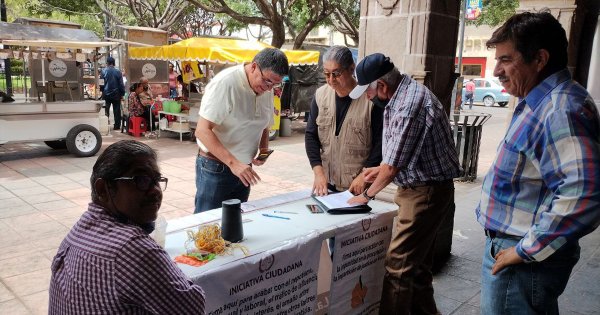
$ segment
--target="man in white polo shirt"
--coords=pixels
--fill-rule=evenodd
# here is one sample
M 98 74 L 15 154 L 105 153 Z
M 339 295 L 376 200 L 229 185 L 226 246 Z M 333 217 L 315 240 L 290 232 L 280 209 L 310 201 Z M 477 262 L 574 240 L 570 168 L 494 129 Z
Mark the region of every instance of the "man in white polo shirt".
M 261 166 L 265 161 L 256 159 L 257 154 L 268 152 L 268 140 L 269 128 L 273 122 L 273 87 L 279 85 L 289 69 L 286 55 L 278 49 L 266 48 L 258 53 L 251 63 L 235 66 L 224 70 L 214 77 L 207 86 L 202 100 L 197 127 L 195 132 L 199 149 L 196 165 L 196 182 L 195 213 L 221 207 L 222 201 L 234 198 L 246 202 L 250 192 L 250 186 L 257 183 L 260 178 L 251 165 Z

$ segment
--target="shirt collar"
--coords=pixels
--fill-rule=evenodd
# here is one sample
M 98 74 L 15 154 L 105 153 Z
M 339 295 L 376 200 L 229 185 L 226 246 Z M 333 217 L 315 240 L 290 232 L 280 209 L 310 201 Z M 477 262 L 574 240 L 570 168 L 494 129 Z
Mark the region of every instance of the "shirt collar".
M 571 79 L 571 75 L 567 69 L 564 69 L 554 73 L 545 79 L 531 90 L 528 94 L 524 99 L 526 104 L 534 111 L 540 104 L 546 95 L 550 93 L 555 87 L 562 83 Z M 519 103 L 523 102 L 521 100 Z
M 245 65 L 249 64 L 247 63 L 243 63 L 245 64 L 240 65 L 238 70 L 238 74 L 242 77 L 243 77 L 243 80 L 241 80 L 242 84 L 243 87 L 247 90 L 255 94 L 255 93 L 251 86 L 250 87 L 249 79 L 248 75 L 245 70 Z
M 116 215 L 112 214 L 105 208 L 91 201 L 88 206 L 88 211 L 104 217 L 106 219 L 114 222 L 118 222 L 126 225 L 130 225 L 138 227 L 142 229 L 144 233 L 148 235 L 154 231 L 155 227 L 155 222 L 151 222 L 146 224 L 141 224 L 141 225 L 130 222 L 128 218 L 124 216 Z
M 401 74 L 401 77 L 400 82 L 395 92 L 392 96 L 386 107 L 393 107 L 393 106 L 396 102 L 395 103 L 396 98 L 399 98 L 401 94 L 405 92 L 409 87 L 412 82 L 412 80 L 409 76 L 405 74 Z

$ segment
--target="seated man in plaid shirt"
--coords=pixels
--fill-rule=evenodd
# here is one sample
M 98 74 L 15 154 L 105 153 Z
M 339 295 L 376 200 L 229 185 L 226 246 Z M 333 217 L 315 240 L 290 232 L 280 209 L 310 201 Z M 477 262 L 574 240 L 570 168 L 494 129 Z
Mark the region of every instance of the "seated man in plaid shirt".
M 87 210 L 73 227 L 62 243 L 52 263 L 52 275 L 49 292 L 49 314 L 204 314 L 205 297 L 202 288 L 193 284 L 171 260 L 168 254 L 148 235 L 153 229 L 162 200 L 162 191 L 166 189 L 167 179 L 160 174 L 155 151 L 145 144 L 130 139 L 110 145 L 96 161 L 90 181 L 92 189 L 92 200 Z

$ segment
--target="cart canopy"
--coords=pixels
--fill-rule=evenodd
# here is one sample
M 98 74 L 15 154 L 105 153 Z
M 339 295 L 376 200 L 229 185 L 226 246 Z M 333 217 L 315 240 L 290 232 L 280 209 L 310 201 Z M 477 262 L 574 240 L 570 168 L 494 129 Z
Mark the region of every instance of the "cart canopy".
M 113 46 L 118 45 L 118 43 L 108 42 L 101 42 L 98 36 L 91 31 L 87 30 L 66 28 L 50 27 L 12 23 L 0 22 L 0 41 L 2 45 L 18 46 L 41 47 L 72 49 L 91 49 L 100 47 Z
M 223 38 L 201 37 L 195 37 L 170 45 L 147 47 L 135 47 L 129 49 L 129 58 L 136 60 L 166 60 L 193 61 L 230 64 L 236 64 L 251 61 L 256 54 L 261 50 L 272 46 L 259 42 L 253 42 L 239 39 Z M 286 54 L 288 61 L 291 65 L 298 65 L 317 64 L 319 57 L 319 51 L 306 51 L 286 50 L 281 50 Z

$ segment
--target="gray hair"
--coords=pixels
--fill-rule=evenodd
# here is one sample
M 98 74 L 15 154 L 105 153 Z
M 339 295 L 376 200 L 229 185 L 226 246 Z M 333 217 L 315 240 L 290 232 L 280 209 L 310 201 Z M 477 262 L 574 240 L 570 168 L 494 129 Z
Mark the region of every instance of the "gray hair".
M 386 83 L 390 89 L 394 91 L 397 89 L 403 77 L 403 76 L 399 70 L 395 67 L 387 73 L 378 79 Z
M 157 156 L 156 152 L 146 144 L 133 140 L 122 140 L 107 147 L 94 164 L 92 174 L 90 178 L 91 188 L 91 198 L 94 203 L 98 203 L 99 197 L 95 187 L 95 183 L 97 179 L 101 178 L 109 181 L 121 176 L 128 170 L 132 168 L 136 158 L 141 157 L 147 157 L 156 160 Z
M 348 47 L 336 45 L 331 47 L 324 53 L 323 58 L 323 62 L 332 61 L 336 63 L 344 69 L 349 69 L 355 65 L 354 59 L 353 58 L 352 53 Z
M 276 48 L 265 48 L 258 53 L 252 60 L 263 70 L 269 70 L 278 75 L 282 77 L 287 75 L 289 71 L 289 67 L 287 58 L 285 54 L 280 50 Z

